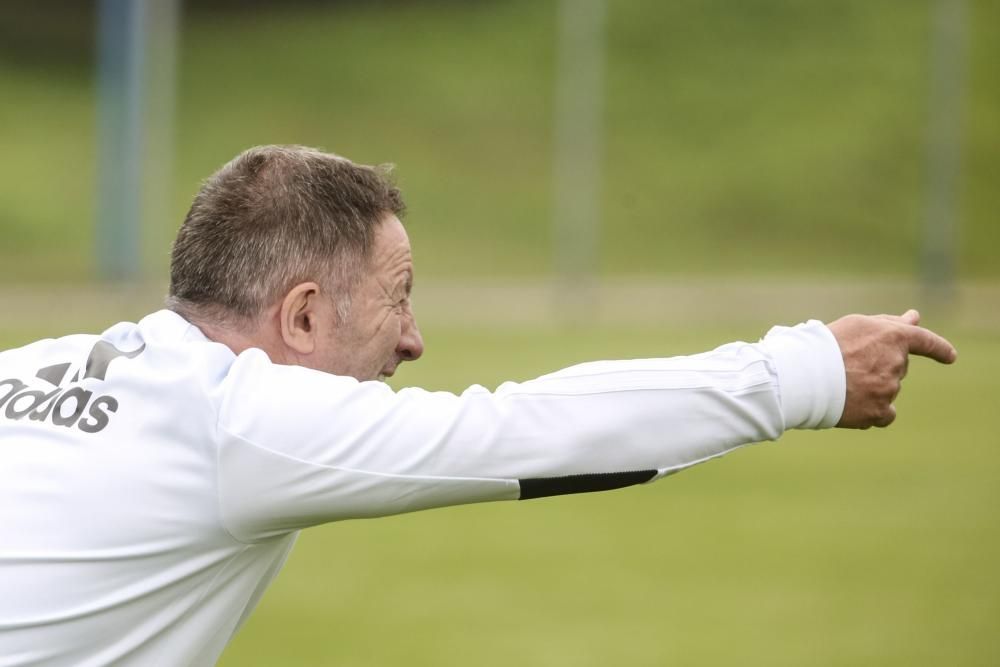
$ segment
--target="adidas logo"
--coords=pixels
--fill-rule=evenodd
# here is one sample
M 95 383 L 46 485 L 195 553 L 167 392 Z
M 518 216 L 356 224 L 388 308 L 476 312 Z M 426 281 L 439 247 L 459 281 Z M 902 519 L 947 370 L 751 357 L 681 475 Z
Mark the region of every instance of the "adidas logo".
M 16 421 L 26 418 L 31 421 L 48 422 L 57 426 L 76 428 L 85 433 L 98 433 L 109 425 L 112 414 L 117 412 L 120 403 L 113 396 L 105 395 L 95 397 L 95 393 L 76 384 L 81 381 L 79 369 L 74 374 L 67 388 L 62 385 L 73 363 L 67 362 L 44 367 L 35 374 L 37 378 L 56 388 L 49 390 L 32 389 L 28 382 L 14 378 L 0 380 L 0 414 L 7 419 Z M 92 350 L 83 369 L 83 379 L 93 378 L 104 382 L 110 362 L 121 357 L 134 358 L 143 352 L 145 345 L 136 350 L 128 352 L 120 350 L 106 341 L 98 341 Z

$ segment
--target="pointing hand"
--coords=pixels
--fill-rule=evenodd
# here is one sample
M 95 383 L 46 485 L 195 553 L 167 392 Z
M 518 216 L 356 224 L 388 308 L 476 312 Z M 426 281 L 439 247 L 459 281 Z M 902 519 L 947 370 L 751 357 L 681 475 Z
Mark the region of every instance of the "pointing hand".
M 844 410 L 838 427 L 853 428 L 886 427 L 895 420 L 896 412 L 893 404 L 907 371 L 909 354 L 928 357 L 942 363 L 951 364 L 956 360 L 957 353 L 953 345 L 942 337 L 927 329 L 918 326 L 920 318 L 918 311 L 910 309 L 901 316 L 881 315 L 874 316 L 850 315 L 841 318 L 827 325 L 840 345 L 845 365 L 847 390 Z

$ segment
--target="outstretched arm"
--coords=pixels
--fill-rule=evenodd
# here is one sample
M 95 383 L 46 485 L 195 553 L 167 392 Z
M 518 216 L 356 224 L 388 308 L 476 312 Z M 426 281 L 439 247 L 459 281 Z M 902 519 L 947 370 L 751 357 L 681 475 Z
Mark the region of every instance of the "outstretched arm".
M 411 389 L 395 392 L 385 385 L 271 364 L 261 352 L 244 353 L 231 370 L 219 417 L 219 486 L 223 517 L 231 533 L 248 542 L 331 520 L 377 516 L 447 505 L 606 489 L 660 478 L 753 442 L 777 438 L 787 429 L 883 425 L 910 352 L 931 354 L 944 361 L 953 358 L 953 347 L 912 323 L 910 314 L 902 318 L 849 316 L 828 326 L 816 321 L 794 327 L 776 327 L 759 343 L 733 343 L 700 355 L 662 359 L 589 362 L 522 383 L 506 383 L 493 392 L 475 386 L 460 395 Z

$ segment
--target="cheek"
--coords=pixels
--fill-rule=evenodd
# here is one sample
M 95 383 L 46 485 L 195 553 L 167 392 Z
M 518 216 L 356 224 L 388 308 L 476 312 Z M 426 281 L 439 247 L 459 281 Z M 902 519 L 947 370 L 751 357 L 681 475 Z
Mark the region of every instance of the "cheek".
M 392 315 L 387 319 L 383 332 L 383 346 L 387 352 L 394 352 L 398 346 L 402 333 L 402 316 L 400 312 L 394 311 Z
M 393 358 L 401 337 L 401 317 L 394 311 L 388 315 L 370 338 L 364 342 L 364 357 L 372 363 L 380 366 Z

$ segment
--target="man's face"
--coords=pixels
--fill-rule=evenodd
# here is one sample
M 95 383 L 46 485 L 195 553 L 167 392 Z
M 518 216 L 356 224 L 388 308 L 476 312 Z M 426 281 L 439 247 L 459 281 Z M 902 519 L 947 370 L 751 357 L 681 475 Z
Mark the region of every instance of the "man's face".
M 381 223 L 376 232 L 371 258 L 364 275 L 354 289 L 348 318 L 333 328 L 331 336 L 320 343 L 327 349 L 321 351 L 326 371 L 341 375 L 352 376 L 359 380 L 371 380 L 392 376 L 400 362 L 417 359 L 422 355 L 424 347 L 410 304 L 410 295 L 413 283 L 413 264 L 409 239 L 403 226 L 395 215 L 390 215 Z

